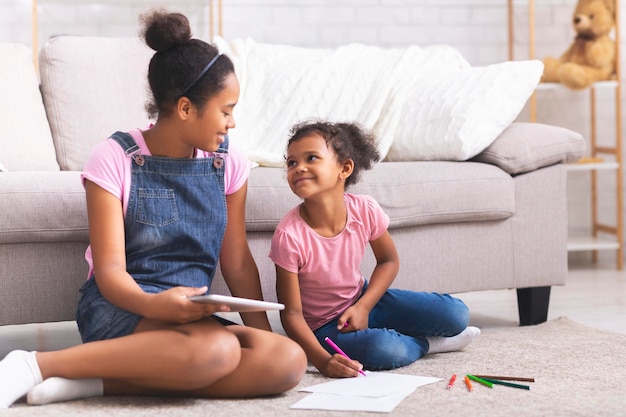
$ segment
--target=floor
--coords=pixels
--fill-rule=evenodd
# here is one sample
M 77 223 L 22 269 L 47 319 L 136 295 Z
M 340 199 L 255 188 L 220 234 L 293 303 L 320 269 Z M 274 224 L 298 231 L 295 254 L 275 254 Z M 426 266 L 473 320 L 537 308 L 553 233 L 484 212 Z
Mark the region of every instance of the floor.
M 626 334 L 626 271 L 615 270 L 615 262 L 610 260 L 595 264 L 588 259 L 570 261 L 567 285 L 552 288 L 548 320 L 564 316 L 587 326 Z M 42 350 L 54 350 L 80 343 L 80 339 L 74 322 L 34 324 L 16 326 L 0 326 L 0 358 L 13 349 Z M 472 312 L 471 324 L 482 328 L 489 327 L 518 326 L 518 318 L 516 292 L 512 290 L 500 290 L 458 294 L 457 296 L 466 302 Z

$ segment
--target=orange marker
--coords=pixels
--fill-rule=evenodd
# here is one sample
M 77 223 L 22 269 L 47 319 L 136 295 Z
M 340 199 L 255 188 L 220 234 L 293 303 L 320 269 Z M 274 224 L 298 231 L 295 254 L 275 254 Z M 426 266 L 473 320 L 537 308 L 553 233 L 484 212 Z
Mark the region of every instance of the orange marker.
M 464 379 L 467 387 L 468 391 L 473 391 L 473 387 L 471 382 L 469 378 L 466 375 Z
M 449 383 L 447 387 L 447 389 L 451 389 L 452 388 L 454 383 L 456 379 L 456 374 L 453 374 L 449 381 Z

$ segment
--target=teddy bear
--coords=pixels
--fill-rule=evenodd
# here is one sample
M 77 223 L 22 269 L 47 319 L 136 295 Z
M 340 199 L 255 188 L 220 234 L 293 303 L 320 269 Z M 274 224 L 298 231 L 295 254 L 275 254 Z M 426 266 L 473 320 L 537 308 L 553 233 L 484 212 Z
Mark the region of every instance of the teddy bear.
M 610 80 L 614 74 L 616 49 L 614 41 L 609 35 L 615 25 L 615 7 L 614 0 L 579 0 L 574 11 L 572 23 L 577 35 L 567 51 L 558 59 L 551 57 L 546 57 L 543 61 L 545 69 L 541 82 L 559 82 L 572 89 L 583 89 L 597 81 Z

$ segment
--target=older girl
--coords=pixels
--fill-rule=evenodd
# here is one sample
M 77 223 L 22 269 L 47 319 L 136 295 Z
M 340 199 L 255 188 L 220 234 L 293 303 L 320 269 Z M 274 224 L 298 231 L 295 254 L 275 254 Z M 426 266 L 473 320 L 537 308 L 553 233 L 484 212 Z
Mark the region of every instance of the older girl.
M 90 267 L 89 278 L 82 288 L 76 317 L 84 344 L 55 352 L 12 351 L 0 364 L 0 407 L 5 408 L 27 393 L 30 405 L 100 395 L 164 395 L 198 397 L 247 397 L 280 393 L 297 385 L 306 370 L 306 358 L 300 346 L 285 337 L 272 333 L 265 313 L 241 314 L 246 326 L 232 325 L 212 315 L 227 308 L 192 302 L 187 297 L 207 293 L 219 261 L 224 276 L 233 296 L 262 299 L 258 273 L 246 241 L 244 219 L 249 163 L 228 142 L 228 131 L 236 126 L 232 113 L 239 97 L 239 85 L 230 59 L 205 42 L 192 38 L 186 16 L 158 11 L 145 16 L 143 35 L 147 44 L 156 51 L 149 65 L 148 78 L 154 99 L 148 110 L 158 118 L 152 127 L 117 133 L 97 147 L 85 167 L 83 177 L 88 206 L 90 243 L 86 256 Z

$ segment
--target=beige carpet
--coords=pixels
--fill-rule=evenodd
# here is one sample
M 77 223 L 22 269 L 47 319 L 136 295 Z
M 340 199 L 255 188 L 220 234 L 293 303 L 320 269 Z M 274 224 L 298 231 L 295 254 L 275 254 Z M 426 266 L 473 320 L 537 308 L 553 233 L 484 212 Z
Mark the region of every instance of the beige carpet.
M 447 381 L 443 381 L 419 388 L 396 407 L 390 416 L 451 416 L 456 415 L 489 417 L 494 416 L 548 416 L 552 417 L 591 416 L 626 416 L 626 335 L 597 330 L 581 325 L 566 318 L 560 318 L 537 326 L 484 329 L 480 337 L 463 351 L 429 356 L 394 372 L 437 377 L 447 380 L 454 372 L 462 376 L 467 373 L 530 376 L 537 378 L 530 391 L 499 386 L 492 389 L 475 384 L 474 391 L 468 392 L 461 380 L 457 382 L 452 390 L 446 390 Z M 279 397 L 247 400 L 202 400 L 143 398 L 98 398 L 37 407 L 30 407 L 23 403 L 16 404 L 11 409 L 0 412 L 1 416 L 126 416 L 130 417 L 185 416 L 237 417 L 242 416 L 261 417 L 270 416 L 372 416 L 389 414 L 303 410 L 289 410 L 290 406 L 307 394 L 293 390 Z M 311 369 L 300 383 L 302 387 L 326 381 Z

